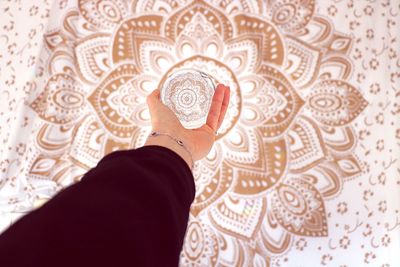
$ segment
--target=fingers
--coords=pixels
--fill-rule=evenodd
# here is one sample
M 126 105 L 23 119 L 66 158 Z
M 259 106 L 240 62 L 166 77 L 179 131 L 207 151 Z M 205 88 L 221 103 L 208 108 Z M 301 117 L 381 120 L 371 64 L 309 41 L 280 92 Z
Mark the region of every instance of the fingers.
M 224 93 L 224 98 L 222 104 L 221 111 L 218 122 L 217 129 L 217 131 L 220 127 L 223 121 L 227 110 L 229 105 L 230 97 L 230 87 L 228 86 Z
M 153 90 L 147 97 L 146 100 L 149 107 L 151 110 L 155 105 L 156 103 L 157 105 L 157 101 L 160 101 L 160 90 L 158 89 Z
M 158 100 L 160 100 L 160 89 L 156 89 L 152 92 L 154 92 L 154 97 Z
M 212 128 L 214 132 L 215 130 L 216 132 L 217 128 L 221 112 L 221 108 L 223 103 L 226 87 L 226 86 L 222 84 L 218 84 L 212 100 L 212 102 L 208 115 L 206 124 Z
M 152 99 L 159 100 L 160 98 L 160 90 L 158 89 L 156 89 L 152 91 L 147 97 L 149 100 L 149 98 Z

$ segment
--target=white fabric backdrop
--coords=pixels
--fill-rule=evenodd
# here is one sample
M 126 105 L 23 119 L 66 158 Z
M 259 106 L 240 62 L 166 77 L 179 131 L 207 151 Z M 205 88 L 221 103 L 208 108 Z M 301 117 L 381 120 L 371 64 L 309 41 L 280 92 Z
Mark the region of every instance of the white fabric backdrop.
M 400 46 L 399 41 L 400 1 L 249 1 L 72 1 L 0 1 L 0 216 L 0 225 L 3 230 L 25 212 L 49 198 L 63 187 L 75 182 L 104 155 L 114 150 L 141 146 L 150 126 L 145 97 L 158 83 L 168 69 L 188 66 L 202 69 L 234 88 L 231 104 L 219 138 L 207 158 L 197 163 L 194 171 L 197 193 L 180 262 L 182 266 L 347 266 L 398 266 L 400 246 L 400 164 Z

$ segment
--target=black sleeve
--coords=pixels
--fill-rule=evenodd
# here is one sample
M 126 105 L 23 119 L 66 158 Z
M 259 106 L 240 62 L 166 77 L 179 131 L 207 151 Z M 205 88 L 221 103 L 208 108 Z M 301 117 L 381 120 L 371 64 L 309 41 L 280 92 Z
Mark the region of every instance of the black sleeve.
M 178 266 L 180 253 L 187 225 L 190 207 L 195 195 L 195 187 L 192 173 L 188 165 L 178 154 L 167 148 L 159 146 L 146 146 L 137 149 L 113 152 L 102 159 L 97 166 L 85 174 L 81 181 L 63 190 L 41 207 L 24 216 L 4 232 L 0 237 L 0 266 L 7 266 Z

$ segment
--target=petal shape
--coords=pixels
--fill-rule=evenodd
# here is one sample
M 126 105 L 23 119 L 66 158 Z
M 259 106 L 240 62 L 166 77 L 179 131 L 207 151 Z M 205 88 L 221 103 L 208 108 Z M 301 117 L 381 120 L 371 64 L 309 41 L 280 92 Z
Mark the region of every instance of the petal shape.
M 28 172 L 28 176 L 33 179 L 44 180 L 51 180 L 59 184 L 66 180 L 70 179 L 70 169 L 71 163 L 65 160 L 61 159 L 61 155 L 55 155 L 51 156 L 49 155 L 39 154 L 34 157 L 31 164 Z
M 287 58 L 285 68 L 285 73 L 288 73 L 293 82 L 294 86 L 297 88 L 302 88 L 306 87 L 315 81 L 319 72 L 320 61 L 322 56 L 322 52 L 318 49 L 296 38 L 291 36 L 287 36 L 285 41 L 287 48 Z
M 312 90 L 307 99 L 307 107 L 311 112 L 315 119 L 321 123 L 330 126 L 341 126 L 349 123 L 361 113 L 368 104 L 368 103 L 357 89 L 345 81 L 333 80 L 325 80 L 317 84 Z
M 224 147 L 225 155 L 225 159 L 229 161 L 233 166 L 240 168 L 253 169 L 251 170 L 261 169 L 261 166 L 256 166 L 257 162 L 261 164 L 260 158 L 264 155 L 261 153 L 260 146 L 262 146 L 262 141 L 259 137 L 257 132 L 253 129 L 246 129 L 238 124 L 236 127 L 232 129 L 222 141 Z
M 138 88 L 134 87 L 135 83 L 131 80 L 130 80 L 122 84 L 114 91 L 110 92 L 107 98 L 107 102 L 109 106 L 112 110 L 115 110 L 120 117 L 130 121 L 132 121 L 132 117 L 136 110 L 138 106 L 143 105 L 147 106 L 145 97 L 139 96 L 136 92 Z
M 313 178 L 314 185 L 322 195 L 324 198 L 333 197 L 337 196 L 338 192 L 339 194 L 343 188 L 343 180 L 338 170 L 328 162 L 324 162 L 313 168 L 313 169 L 309 170 L 307 176 Z
M 75 59 L 73 54 L 68 51 L 62 50 L 61 49 L 54 52 L 49 59 L 48 70 L 49 74 L 52 75 L 62 74 L 66 74 L 75 78 L 77 76 L 75 63 Z
M 68 42 L 67 36 L 60 31 L 54 31 L 56 32 L 52 32 L 44 34 L 44 40 L 46 44 L 51 51 L 54 51 L 56 47 L 63 46 L 65 46 Z
M 61 153 L 66 150 L 69 146 L 71 142 L 72 137 L 73 127 L 71 126 L 60 124 L 51 124 L 45 123 L 40 129 L 36 137 L 36 141 L 40 148 L 55 153 Z
M 362 173 L 362 169 L 356 157 L 352 155 L 347 155 L 343 156 L 339 155 L 335 155 L 334 158 L 334 165 L 338 170 L 342 178 L 352 178 Z
M 106 138 L 106 134 L 104 130 L 93 115 L 88 115 L 78 124 L 74 130 L 74 141 L 72 145 L 71 144 L 70 155 L 71 157 L 76 164 L 85 169 L 89 169 L 94 167 L 99 161 L 103 156 L 103 148 Z
M 303 172 L 311 168 L 316 165 L 324 159 L 326 154 L 325 148 L 321 134 L 315 122 L 310 119 L 303 116 L 301 116 L 296 119 L 296 121 L 287 134 L 288 139 L 290 162 L 290 170 L 295 173 Z
M 69 36 L 69 41 L 73 44 L 69 46 L 72 47 L 74 46 L 73 40 L 75 40 L 78 36 L 78 38 L 82 38 L 93 33 L 98 32 L 98 30 L 93 24 L 87 23 L 87 21 L 83 19 L 82 20 L 82 15 L 78 10 L 74 9 L 73 9 L 65 13 L 64 18 L 60 20 L 63 21 L 62 28 Z
M 260 108 L 257 104 L 248 102 L 244 102 L 243 104 L 242 113 L 243 114 L 240 120 L 245 126 L 250 127 L 256 127 L 262 125 L 262 124 L 266 119 L 266 117 Z
M 182 253 L 185 258 L 183 258 L 181 263 L 186 266 L 216 266 L 218 258 L 220 247 L 219 241 L 215 233 L 211 227 L 197 220 L 191 220 L 188 225 L 187 232 L 185 236 L 185 241 L 183 244 Z
M 223 58 L 223 62 L 230 66 L 231 68 L 238 76 L 244 74 L 252 74 L 258 69 L 261 62 L 261 58 L 258 54 L 258 44 L 250 40 L 243 38 L 236 38 L 225 44 L 226 52 Z
M 119 26 L 114 35 L 114 38 L 112 44 L 112 59 L 115 64 L 125 60 L 130 61 L 135 60 L 135 62 L 139 62 L 139 53 L 140 43 L 145 40 L 150 40 L 158 39 L 161 33 L 161 25 L 164 17 L 157 15 L 147 15 L 136 17 L 125 21 Z
M 103 1 L 91 0 L 78 0 L 78 6 L 80 13 L 88 22 L 95 26 L 99 28 L 104 28 L 108 29 L 113 28 L 121 22 L 123 18 L 127 16 L 127 5 L 125 1 L 121 0 L 107 0 Z
M 155 88 L 157 88 L 160 79 L 158 76 L 150 74 L 144 73 L 134 77 L 131 81 L 133 88 L 136 88 L 135 93 L 139 96 L 143 97 L 147 97 L 154 89 Z
M 352 37 L 348 35 L 340 33 L 335 32 L 330 39 L 326 46 L 328 49 L 327 54 L 348 54 L 349 51 L 352 45 Z
M 262 143 L 260 145 L 260 158 L 254 163 L 246 167 L 237 168 L 236 178 L 237 182 L 233 188 L 233 192 L 243 195 L 263 195 L 265 191 L 269 189 L 278 182 L 285 173 L 287 165 L 286 144 L 283 139 L 274 141 L 266 141 L 262 139 Z M 232 165 L 236 165 L 233 162 Z
M 267 211 L 263 222 L 260 228 L 259 237 L 256 241 L 258 245 L 262 248 L 275 254 L 280 254 L 286 251 L 291 243 L 292 235 L 279 225 L 270 208 L 267 205 Z
M 75 48 L 76 57 L 78 73 L 82 79 L 89 83 L 97 83 L 103 75 L 103 74 L 109 70 L 110 65 L 108 56 L 109 54 L 109 50 L 110 36 L 106 34 L 99 33 L 99 34 L 92 35 L 79 41 Z
M 175 52 L 177 56 L 180 60 L 194 56 L 200 53 L 200 49 L 196 41 L 196 40 L 191 37 L 182 34 L 177 38 L 175 46 Z
M 323 47 L 328 42 L 330 37 L 332 36 L 332 32 L 334 32 L 334 27 L 329 20 L 323 17 L 315 15 L 313 17 L 304 28 L 298 30 L 297 34 L 295 35 L 306 43 L 314 46 L 315 47 Z
M 130 86 L 129 81 L 138 74 L 138 71 L 134 65 L 130 64 L 124 64 L 117 67 L 107 75 L 88 98 L 89 102 L 94 109 L 101 122 L 110 134 L 120 138 L 131 138 L 133 131 L 136 127 L 129 118 L 129 116 L 118 110 L 116 110 L 116 106 L 114 102 L 114 96 L 116 91 L 123 91 Z
M 269 257 L 266 257 L 257 253 L 256 252 L 253 258 L 251 267 L 252 266 L 263 267 L 269 267 L 270 265 L 270 261 Z
M 343 127 L 330 127 L 324 126 L 320 127 L 321 132 L 324 142 L 326 146 L 334 151 L 339 152 L 344 152 L 352 150 L 356 143 L 356 136 L 353 129 L 351 125 Z
M 320 66 L 319 75 L 318 79 L 321 80 L 329 79 L 346 80 L 348 79 L 353 71 L 353 66 L 350 60 L 345 56 L 344 56 L 333 54 L 334 55 L 324 57 L 324 58 L 321 62 Z
M 290 125 L 304 103 L 293 87 L 284 75 L 277 69 L 271 66 L 263 65 L 259 73 L 267 82 L 259 95 L 258 104 L 262 109 L 267 118 L 263 125 L 258 127 L 262 132 L 262 137 L 276 137 L 282 135 Z
M 85 94 L 80 85 L 73 77 L 66 74 L 56 74 L 49 79 L 43 92 L 30 105 L 42 119 L 52 123 L 63 124 L 71 122 L 79 118 L 82 114 L 85 103 Z
M 242 241 L 229 235 L 219 233 L 218 236 L 221 245 L 220 246 L 218 256 L 218 260 L 221 264 L 217 266 L 246 266 L 247 260 L 247 255 L 248 251 L 246 248 L 246 244 Z
M 59 20 L 62 21 L 60 29 L 56 31 L 51 31 L 48 33 L 44 34 L 44 40 L 46 44 L 52 52 L 56 51 L 60 51 L 60 48 L 64 48 L 68 50 L 75 46 L 76 39 L 84 38 L 86 36 L 98 31 L 98 29 L 93 28 L 93 26 L 82 19 L 81 14 L 75 9 L 66 12 Z
M 222 39 L 219 35 L 215 34 L 214 34 L 201 41 L 200 53 L 208 57 L 213 58 L 220 58 L 224 55 L 223 54 L 225 48 L 225 45 Z
M 222 55 L 222 50 L 224 46 L 223 38 L 213 23 L 209 21 L 210 17 L 212 20 L 213 16 L 209 17 L 207 16 L 211 13 L 204 14 L 200 12 L 196 12 L 193 16 L 189 13 L 188 15 L 183 23 L 178 27 L 182 27 L 181 31 L 175 40 L 178 49 L 182 47 L 182 52 L 186 58 L 192 56 L 200 54 L 213 58 L 220 58 L 218 54 Z M 191 47 L 191 53 L 187 53 L 189 47 L 181 45 L 182 40 L 187 40 Z M 181 54 L 179 51 L 177 55 Z
M 230 21 L 226 16 L 225 13 L 211 5 L 209 5 L 206 1 L 202 0 L 196 0 L 184 7 L 171 14 L 165 23 L 165 36 L 174 41 L 184 30 L 186 25 L 191 22 L 194 16 L 203 16 L 207 18 L 206 20 L 212 25 L 213 29 L 223 40 L 227 40 L 233 36 L 233 27 Z
M 190 211 L 194 216 L 198 216 L 201 211 L 213 203 L 226 193 L 230 187 L 233 181 L 233 168 L 224 162 L 222 164 L 215 174 L 207 173 L 194 174 L 196 185 L 196 196 Z
M 286 32 L 295 32 L 299 30 L 304 28 L 311 19 L 315 9 L 315 0 L 301 1 L 296 0 L 292 1 L 268 0 L 267 3 L 268 5 L 267 10 L 269 10 L 269 16 L 274 23 L 278 27 Z
M 35 178 L 42 179 L 49 179 L 51 174 L 51 171 L 60 163 L 60 159 L 58 158 L 50 158 L 43 155 L 38 155 L 32 164 L 29 171 L 29 175 L 30 175 Z
M 261 62 L 272 63 L 278 65 L 282 65 L 284 60 L 285 54 L 283 39 L 275 27 L 270 22 L 261 19 L 257 17 L 243 14 L 239 14 L 233 18 L 237 32 L 238 36 L 236 40 L 247 40 L 251 41 L 257 45 L 258 57 L 263 61 Z
M 223 232 L 225 232 L 235 237 L 247 240 L 251 240 L 257 232 L 263 219 L 266 208 L 266 202 L 264 198 L 250 199 L 240 198 L 236 197 L 229 193 L 224 199 L 222 199 L 214 206 L 209 210 L 208 215 L 211 221 L 216 228 Z
M 136 59 L 141 68 L 144 73 L 150 73 L 161 76 L 164 75 L 166 70 L 170 69 L 174 64 L 177 60 L 174 56 L 174 49 L 173 45 L 166 40 L 161 38 L 157 39 L 153 37 L 137 37 L 135 39 L 138 51 L 138 55 Z
M 246 100 L 251 100 L 256 99 L 257 95 L 262 94 L 261 92 L 262 88 L 266 86 L 267 80 L 260 76 L 255 74 L 249 74 L 251 75 L 246 75 L 240 76 L 240 86 L 243 96 Z
M 272 211 L 279 224 L 288 231 L 296 235 L 309 236 L 327 236 L 328 234 L 327 222 L 324 204 L 321 194 L 316 189 L 313 185 L 302 179 L 296 178 L 291 178 L 284 182 L 279 184 L 271 196 L 272 202 Z

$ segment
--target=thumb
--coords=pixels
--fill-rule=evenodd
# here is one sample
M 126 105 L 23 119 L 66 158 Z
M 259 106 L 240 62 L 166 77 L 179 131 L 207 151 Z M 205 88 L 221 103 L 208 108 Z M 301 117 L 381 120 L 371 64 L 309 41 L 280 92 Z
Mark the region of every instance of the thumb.
M 160 91 L 159 89 L 155 89 L 148 95 L 146 100 L 150 110 L 152 110 L 159 104 L 160 100 Z

